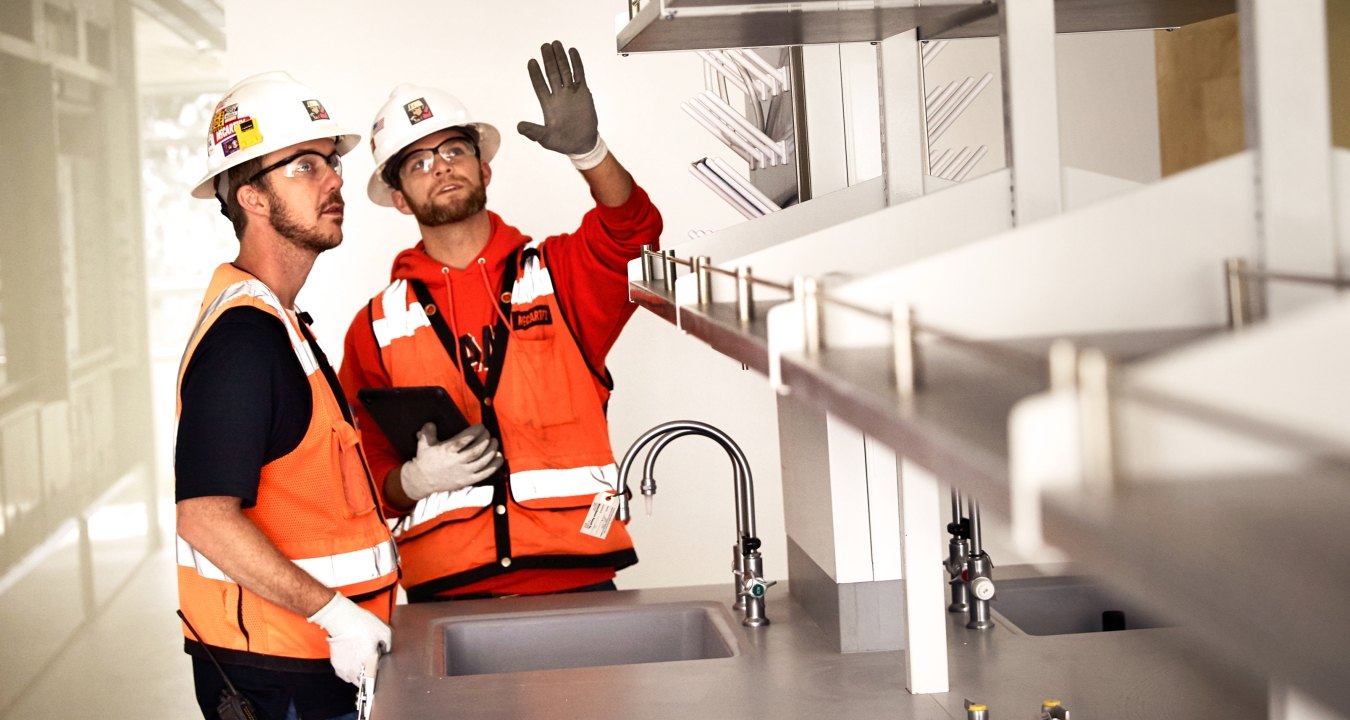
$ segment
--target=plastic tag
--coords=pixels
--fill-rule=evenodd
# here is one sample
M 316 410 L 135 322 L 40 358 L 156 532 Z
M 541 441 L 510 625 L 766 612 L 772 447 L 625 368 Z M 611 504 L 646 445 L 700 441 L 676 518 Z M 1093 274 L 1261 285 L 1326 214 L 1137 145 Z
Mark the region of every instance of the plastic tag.
M 581 533 L 605 540 L 618 509 L 617 497 L 607 492 L 600 492 L 595 496 L 581 529 Z

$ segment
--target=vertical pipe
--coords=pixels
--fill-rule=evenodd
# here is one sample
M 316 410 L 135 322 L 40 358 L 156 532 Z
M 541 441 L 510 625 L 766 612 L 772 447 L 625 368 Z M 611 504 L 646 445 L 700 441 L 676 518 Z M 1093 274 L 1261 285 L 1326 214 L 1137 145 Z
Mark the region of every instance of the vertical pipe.
M 665 256 L 664 271 L 663 275 L 664 287 L 667 293 L 673 295 L 675 288 L 677 265 L 675 261 L 675 252 L 672 248 L 664 251 Z
M 1235 330 L 1244 328 L 1252 322 L 1251 314 L 1250 293 L 1249 283 L 1246 273 L 1248 267 L 1245 258 L 1234 257 L 1225 259 L 1226 293 L 1229 328 Z
M 818 353 L 823 344 L 821 307 L 818 294 L 819 290 L 818 283 L 815 278 L 807 276 L 797 276 L 793 282 L 793 298 L 801 302 L 803 317 L 803 341 L 806 354 L 813 357 Z
M 977 557 L 983 554 L 982 543 L 982 534 L 979 504 L 974 498 L 969 498 L 967 502 L 969 506 L 971 551 L 971 557 Z
M 736 290 L 737 312 L 738 321 L 746 325 L 754 319 L 753 292 L 753 284 L 751 280 L 751 267 L 741 265 L 736 270 Z
M 1064 339 L 1057 339 L 1051 344 L 1048 357 L 1049 387 L 1052 391 L 1074 391 L 1077 387 L 1077 371 L 1078 356 L 1076 347 L 1071 341 Z
M 891 313 L 894 366 L 897 393 L 902 403 L 908 403 L 912 401 L 919 383 L 919 361 L 914 329 L 914 311 L 910 306 L 901 304 L 894 307 Z
M 1102 492 L 1110 491 L 1117 474 L 1116 462 L 1114 404 L 1111 394 L 1111 370 L 1109 361 L 1100 350 L 1087 349 L 1080 354 L 1078 368 L 1083 467 L 1083 481 L 1089 488 Z
M 709 256 L 696 256 L 694 260 L 694 269 L 696 276 L 697 303 L 704 306 L 712 304 L 712 295 L 710 261 Z
M 654 269 L 651 255 L 653 247 L 649 244 L 645 244 L 641 246 L 641 278 L 644 283 L 650 282 L 654 275 Z

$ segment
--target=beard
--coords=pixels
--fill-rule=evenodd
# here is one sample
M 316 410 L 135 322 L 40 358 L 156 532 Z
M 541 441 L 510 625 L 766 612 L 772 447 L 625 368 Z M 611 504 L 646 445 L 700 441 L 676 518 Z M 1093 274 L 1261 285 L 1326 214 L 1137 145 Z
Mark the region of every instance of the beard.
M 318 221 L 306 224 L 300 220 L 292 209 L 284 204 L 276 195 L 272 195 L 272 200 L 269 212 L 269 222 L 278 233 L 297 247 L 317 254 L 339 246 L 342 240 L 341 220 L 335 230 L 327 230 L 321 227 Z M 341 206 L 343 202 L 339 191 L 335 190 L 319 207 L 326 208 L 336 205 Z
M 435 227 L 460 222 L 484 210 L 486 206 L 486 187 L 478 184 L 463 200 L 446 199 L 438 202 L 434 197 L 424 204 L 405 194 L 405 199 L 414 216 L 422 226 Z

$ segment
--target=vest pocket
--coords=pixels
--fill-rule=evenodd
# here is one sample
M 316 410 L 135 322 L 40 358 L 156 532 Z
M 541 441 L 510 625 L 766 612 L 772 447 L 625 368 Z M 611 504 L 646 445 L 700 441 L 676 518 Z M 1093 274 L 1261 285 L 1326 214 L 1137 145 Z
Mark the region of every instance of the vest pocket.
M 499 393 L 498 400 L 509 414 L 512 422 L 540 429 L 575 423 L 578 419 L 574 403 L 568 367 L 554 339 L 521 339 L 513 337 L 509 346 L 503 380 L 503 392 Z
M 346 423 L 340 423 L 333 427 L 330 441 L 335 455 L 334 466 L 341 472 L 341 482 L 345 505 L 345 517 L 352 518 L 367 514 L 375 511 L 375 499 L 372 495 L 372 483 L 359 447 L 359 435 L 356 430 Z

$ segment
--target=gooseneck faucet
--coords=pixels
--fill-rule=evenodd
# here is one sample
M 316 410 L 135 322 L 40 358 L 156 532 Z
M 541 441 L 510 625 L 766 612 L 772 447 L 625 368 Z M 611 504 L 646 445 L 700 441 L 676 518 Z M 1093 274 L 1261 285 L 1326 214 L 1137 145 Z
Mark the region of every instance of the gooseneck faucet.
M 966 612 L 968 608 L 968 594 L 965 577 L 965 570 L 970 557 L 969 536 L 969 520 L 962 515 L 960 493 L 953 487 L 951 494 L 952 520 L 946 527 L 951 536 L 949 543 L 949 554 L 943 565 L 951 578 L 949 583 L 951 598 L 948 611 L 954 613 Z
M 986 630 L 993 627 L 990 610 L 989 601 L 995 596 L 995 588 L 992 576 L 993 565 L 991 559 L 983 550 L 980 511 L 978 503 L 973 498 L 968 500 L 970 541 L 970 554 L 966 572 L 969 600 L 969 619 L 966 628 L 978 630 Z
M 646 459 L 640 489 L 650 508 L 650 502 L 656 491 L 654 468 L 657 457 L 674 440 L 687 435 L 699 435 L 717 442 L 727 453 L 733 465 L 733 481 L 735 496 L 737 541 L 733 548 L 734 608 L 744 611 L 743 625 L 757 627 L 770 624 L 765 612 L 765 593 L 777 581 L 765 581 L 763 577 L 763 559 L 759 550 L 761 542 L 756 533 L 753 482 L 748 462 L 739 446 L 720 429 L 698 421 L 685 420 L 667 422 L 652 428 L 639 437 L 628 450 L 620 463 L 616 491 L 619 505 L 617 515 L 620 521 L 628 521 L 631 517 L 628 484 L 628 475 L 637 456 L 647 445 L 656 442 Z

